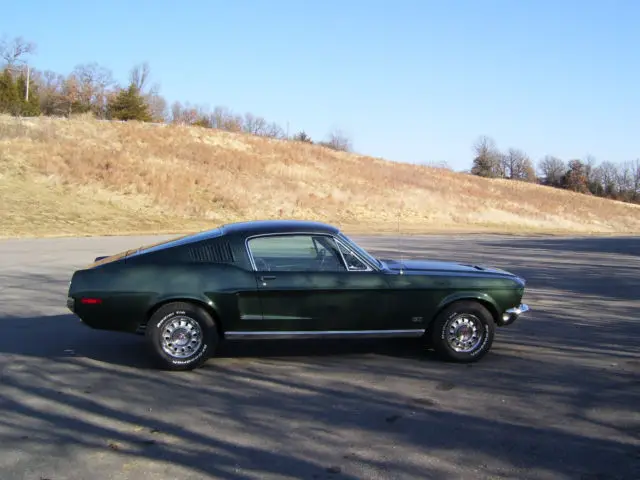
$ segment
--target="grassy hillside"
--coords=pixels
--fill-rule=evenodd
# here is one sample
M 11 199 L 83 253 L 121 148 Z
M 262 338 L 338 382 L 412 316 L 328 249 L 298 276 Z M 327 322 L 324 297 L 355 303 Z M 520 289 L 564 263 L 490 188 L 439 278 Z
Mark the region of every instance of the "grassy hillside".
M 505 180 L 490 180 L 429 167 L 397 163 L 335 151 L 313 145 L 268 139 L 195 127 L 105 122 L 84 118 L 68 120 L 45 117 L 24 120 L 0 115 L 0 202 L 1 236 L 140 233 L 147 232 L 178 233 L 238 220 L 279 217 L 313 219 L 335 223 L 352 232 L 396 231 L 399 216 L 402 232 L 476 231 L 558 233 L 640 233 L 640 207 L 540 186 Z

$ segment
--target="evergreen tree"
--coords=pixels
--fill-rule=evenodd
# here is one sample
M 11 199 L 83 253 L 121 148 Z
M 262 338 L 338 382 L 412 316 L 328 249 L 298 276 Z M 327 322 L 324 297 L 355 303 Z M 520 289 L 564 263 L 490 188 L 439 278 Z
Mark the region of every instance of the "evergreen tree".
M 9 69 L 5 69 L 3 73 L 0 77 L 0 113 L 8 113 L 12 115 L 18 115 L 20 111 L 20 105 L 19 94 L 16 83 Z
M 498 163 L 494 157 L 486 155 L 480 155 L 473 159 L 473 164 L 471 170 L 471 174 L 484 177 L 493 178 L 500 176 L 497 172 L 498 168 L 497 163 Z
M 112 119 L 125 121 L 134 120 L 146 122 L 152 121 L 152 117 L 149 111 L 149 107 L 145 100 L 141 95 L 136 85 L 132 83 L 128 88 L 120 91 L 110 102 L 108 106 L 108 117 Z
M 29 93 L 28 100 L 26 100 L 26 91 L 27 81 L 23 73 L 18 78 L 16 84 L 16 88 L 18 95 L 19 103 L 19 114 L 23 116 L 36 116 L 40 115 L 40 102 L 37 86 L 31 79 L 29 82 Z
M 501 164 L 502 157 L 503 157 L 496 147 L 492 138 L 485 136 L 481 136 L 476 142 L 474 146 L 475 153 L 476 153 L 470 173 L 474 175 L 491 178 L 504 177 L 504 173 Z
M 305 131 L 301 131 L 293 136 L 293 140 L 308 143 L 313 143 L 312 138 L 307 135 Z

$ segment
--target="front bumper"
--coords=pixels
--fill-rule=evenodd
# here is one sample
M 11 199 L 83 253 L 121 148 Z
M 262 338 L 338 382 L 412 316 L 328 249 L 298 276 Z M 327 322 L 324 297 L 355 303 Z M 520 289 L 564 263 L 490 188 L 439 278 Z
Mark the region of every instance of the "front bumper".
M 504 326 L 509 325 L 516 321 L 520 316 L 530 310 L 529 306 L 526 304 L 520 304 L 519 306 L 507 309 L 503 314 L 499 322 L 499 326 Z

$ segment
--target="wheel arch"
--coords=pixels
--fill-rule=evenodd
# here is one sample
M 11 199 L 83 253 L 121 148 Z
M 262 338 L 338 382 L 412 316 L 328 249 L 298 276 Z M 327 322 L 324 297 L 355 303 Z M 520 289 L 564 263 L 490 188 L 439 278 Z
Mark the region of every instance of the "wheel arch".
M 437 306 L 429 322 L 429 326 L 432 324 L 441 312 L 452 304 L 462 301 L 476 301 L 485 307 L 490 313 L 496 325 L 498 324 L 500 319 L 499 308 L 496 302 L 492 297 L 485 293 L 475 292 L 469 291 L 471 292 L 458 292 L 444 298 Z
M 151 305 L 147 310 L 140 330 L 144 332 L 147 324 L 156 311 L 165 305 L 176 302 L 190 303 L 198 306 L 202 308 L 213 317 L 218 335 L 222 338 L 224 338 L 224 332 L 223 321 L 219 312 L 216 306 L 212 301 L 192 296 L 178 295 L 177 296 L 167 297 L 163 297 Z

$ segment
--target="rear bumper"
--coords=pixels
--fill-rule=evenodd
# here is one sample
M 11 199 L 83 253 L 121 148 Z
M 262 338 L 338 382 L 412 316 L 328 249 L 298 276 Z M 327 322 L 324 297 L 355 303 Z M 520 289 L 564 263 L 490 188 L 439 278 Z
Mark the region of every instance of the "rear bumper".
M 531 310 L 527 304 L 521 304 L 516 307 L 510 308 L 505 311 L 500 319 L 498 323 L 499 326 L 505 326 L 509 325 L 513 323 L 523 314 Z
M 66 304 L 67 308 L 72 312 L 75 313 L 75 303 L 74 298 L 69 296 L 68 298 L 67 296 Z

